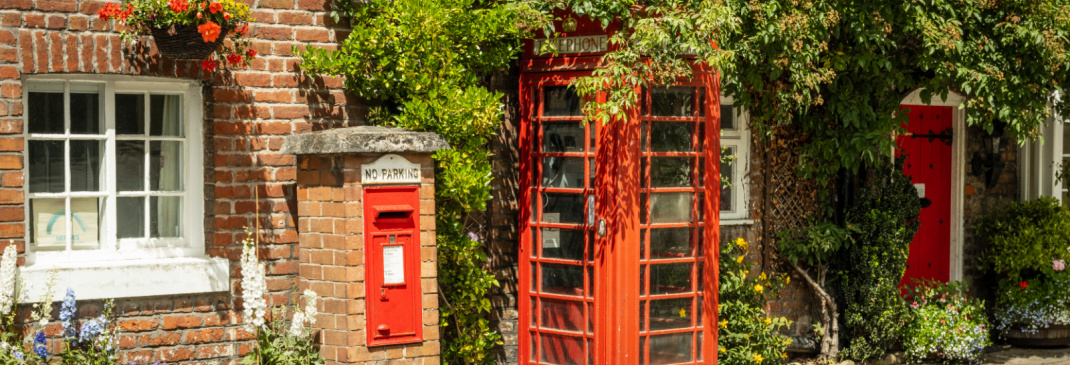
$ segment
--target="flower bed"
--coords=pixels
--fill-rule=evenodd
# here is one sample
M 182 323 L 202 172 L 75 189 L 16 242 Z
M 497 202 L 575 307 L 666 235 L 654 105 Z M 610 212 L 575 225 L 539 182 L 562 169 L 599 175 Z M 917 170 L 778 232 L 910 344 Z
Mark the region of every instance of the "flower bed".
M 948 284 L 932 281 L 920 281 L 909 288 L 906 297 L 909 307 L 910 318 L 904 326 L 903 339 L 904 357 L 908 362 L 913 363 L 930 360 L 946 363 L 980 363 L 983 358 L 983 350 L 990 342 L 988 332 L 989 325 L 985 316 L 983 301 L 967 299 L 962 282 L 953 282 Z

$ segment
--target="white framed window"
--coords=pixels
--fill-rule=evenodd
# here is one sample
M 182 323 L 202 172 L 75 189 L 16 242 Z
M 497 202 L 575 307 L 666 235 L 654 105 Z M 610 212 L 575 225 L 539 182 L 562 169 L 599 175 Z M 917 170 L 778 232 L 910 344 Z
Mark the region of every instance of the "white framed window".
M 748 224 L 749 210 L 748 206 L 749 196 L 747 173 L 749 169 L 750 155 L 750 133 L 747 127 L 747 113 L 740 113 L 733 107 L 733 98 L 726 96 L 721 96 L 721 142 L 723 154 L 736 156 L 732 164 L 722 163 L 721 173 L 724 178 L 731 182 L 730 186 L 722 188 L 720 212 L 722 225 L 735 224 Z
M 1065 183 L 1070 176 L 1060 178 L 1064 170 L 1070 173 L 1070 121 L 1054 113 L 1040 128 L 1040 138 L 1026 143 L 1019 148 L 1020 181 L 1019 188 L 1022 201 L 1042 197 L 1053 197 L 1065 204 L 1070 196 L 1070 187 Z
M 227 260 L 209 259 L 204 252 L 203 145 L 203 110 L 199 83 L 144 77 L 89 75 L 39 75 L 23 79 L 25 185 L 27 263 L 22 275 L 32 281 L 41 280 L 50 271 L 57 270 L 61 285 L 73 286 L 81 299 L 127 297 L 227 290 Z M 179 280 L 173 275 L 190 275 Z M 184 283 L 197 279 L 203 283 Z

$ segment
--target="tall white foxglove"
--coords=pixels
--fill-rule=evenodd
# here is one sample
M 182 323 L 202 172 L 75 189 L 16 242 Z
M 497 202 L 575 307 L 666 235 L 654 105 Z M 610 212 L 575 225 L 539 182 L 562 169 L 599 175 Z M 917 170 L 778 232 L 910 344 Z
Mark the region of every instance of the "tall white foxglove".
M 246 329 L 250 331 L 254 331 L 265 323 L 265 318 L 267 305 L 265 297 L 266 288 L 265 273 L 265 266 L 258 261 L 255 247 L 250 240 L 246 240 L 241 257 L 242 276 L 243 276 L 241 284 L 243 293 L 242 296 L 244 304 L 243 319 L 243 323 Z
M 17 265 L 17 253 L 14 244 L 9 244 L 5 249 L 0 262 L 0 315 L 6 315 L 10 313 L 13 307 L 15 300 L 16 271 Z

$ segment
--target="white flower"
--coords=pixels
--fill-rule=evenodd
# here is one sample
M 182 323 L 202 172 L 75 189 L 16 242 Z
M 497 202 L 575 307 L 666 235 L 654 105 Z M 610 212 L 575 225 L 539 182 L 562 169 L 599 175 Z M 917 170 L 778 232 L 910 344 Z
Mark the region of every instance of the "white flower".
M 291 322 L 291 326 L 289 332 L 292 336 L 299 337 L 306 335 L 305 326 L 316 323 L 316 315 L 318 314 L 317 303 L 317 294 L 313 291 L 309 289 L 306 289 L 303 294 L 305 301 L 304 309 L 300 311 L 296 311 Z
M 0 262 L 0 315 L 5 315 L 11 312 L 15 299 L 15 292 L 17 260 L 17 253 L 14 244 L 9 244 L 5 249 Z
M 243 293 L 242 296 L 244 304 L 243 321 L 245 328 L 251 331 L 254 331 L 265 323 L 265 319 L 267 304 L 265 298 L 266 287 L 265 274 L 265 268 L 263 264 L 258 263 L 255 247 L 249 238 L 245 243 L 241 257 L 241 264 L 243 277 L 241 284 Z

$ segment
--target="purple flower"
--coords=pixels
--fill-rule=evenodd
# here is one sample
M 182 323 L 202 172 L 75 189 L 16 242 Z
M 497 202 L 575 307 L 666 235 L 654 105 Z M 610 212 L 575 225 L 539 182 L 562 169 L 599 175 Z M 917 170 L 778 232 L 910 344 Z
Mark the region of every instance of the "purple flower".
M 479 242 L 479 237 L 476 233 L 472 232 L 468 232 L 468 236 L 471 240 Z

